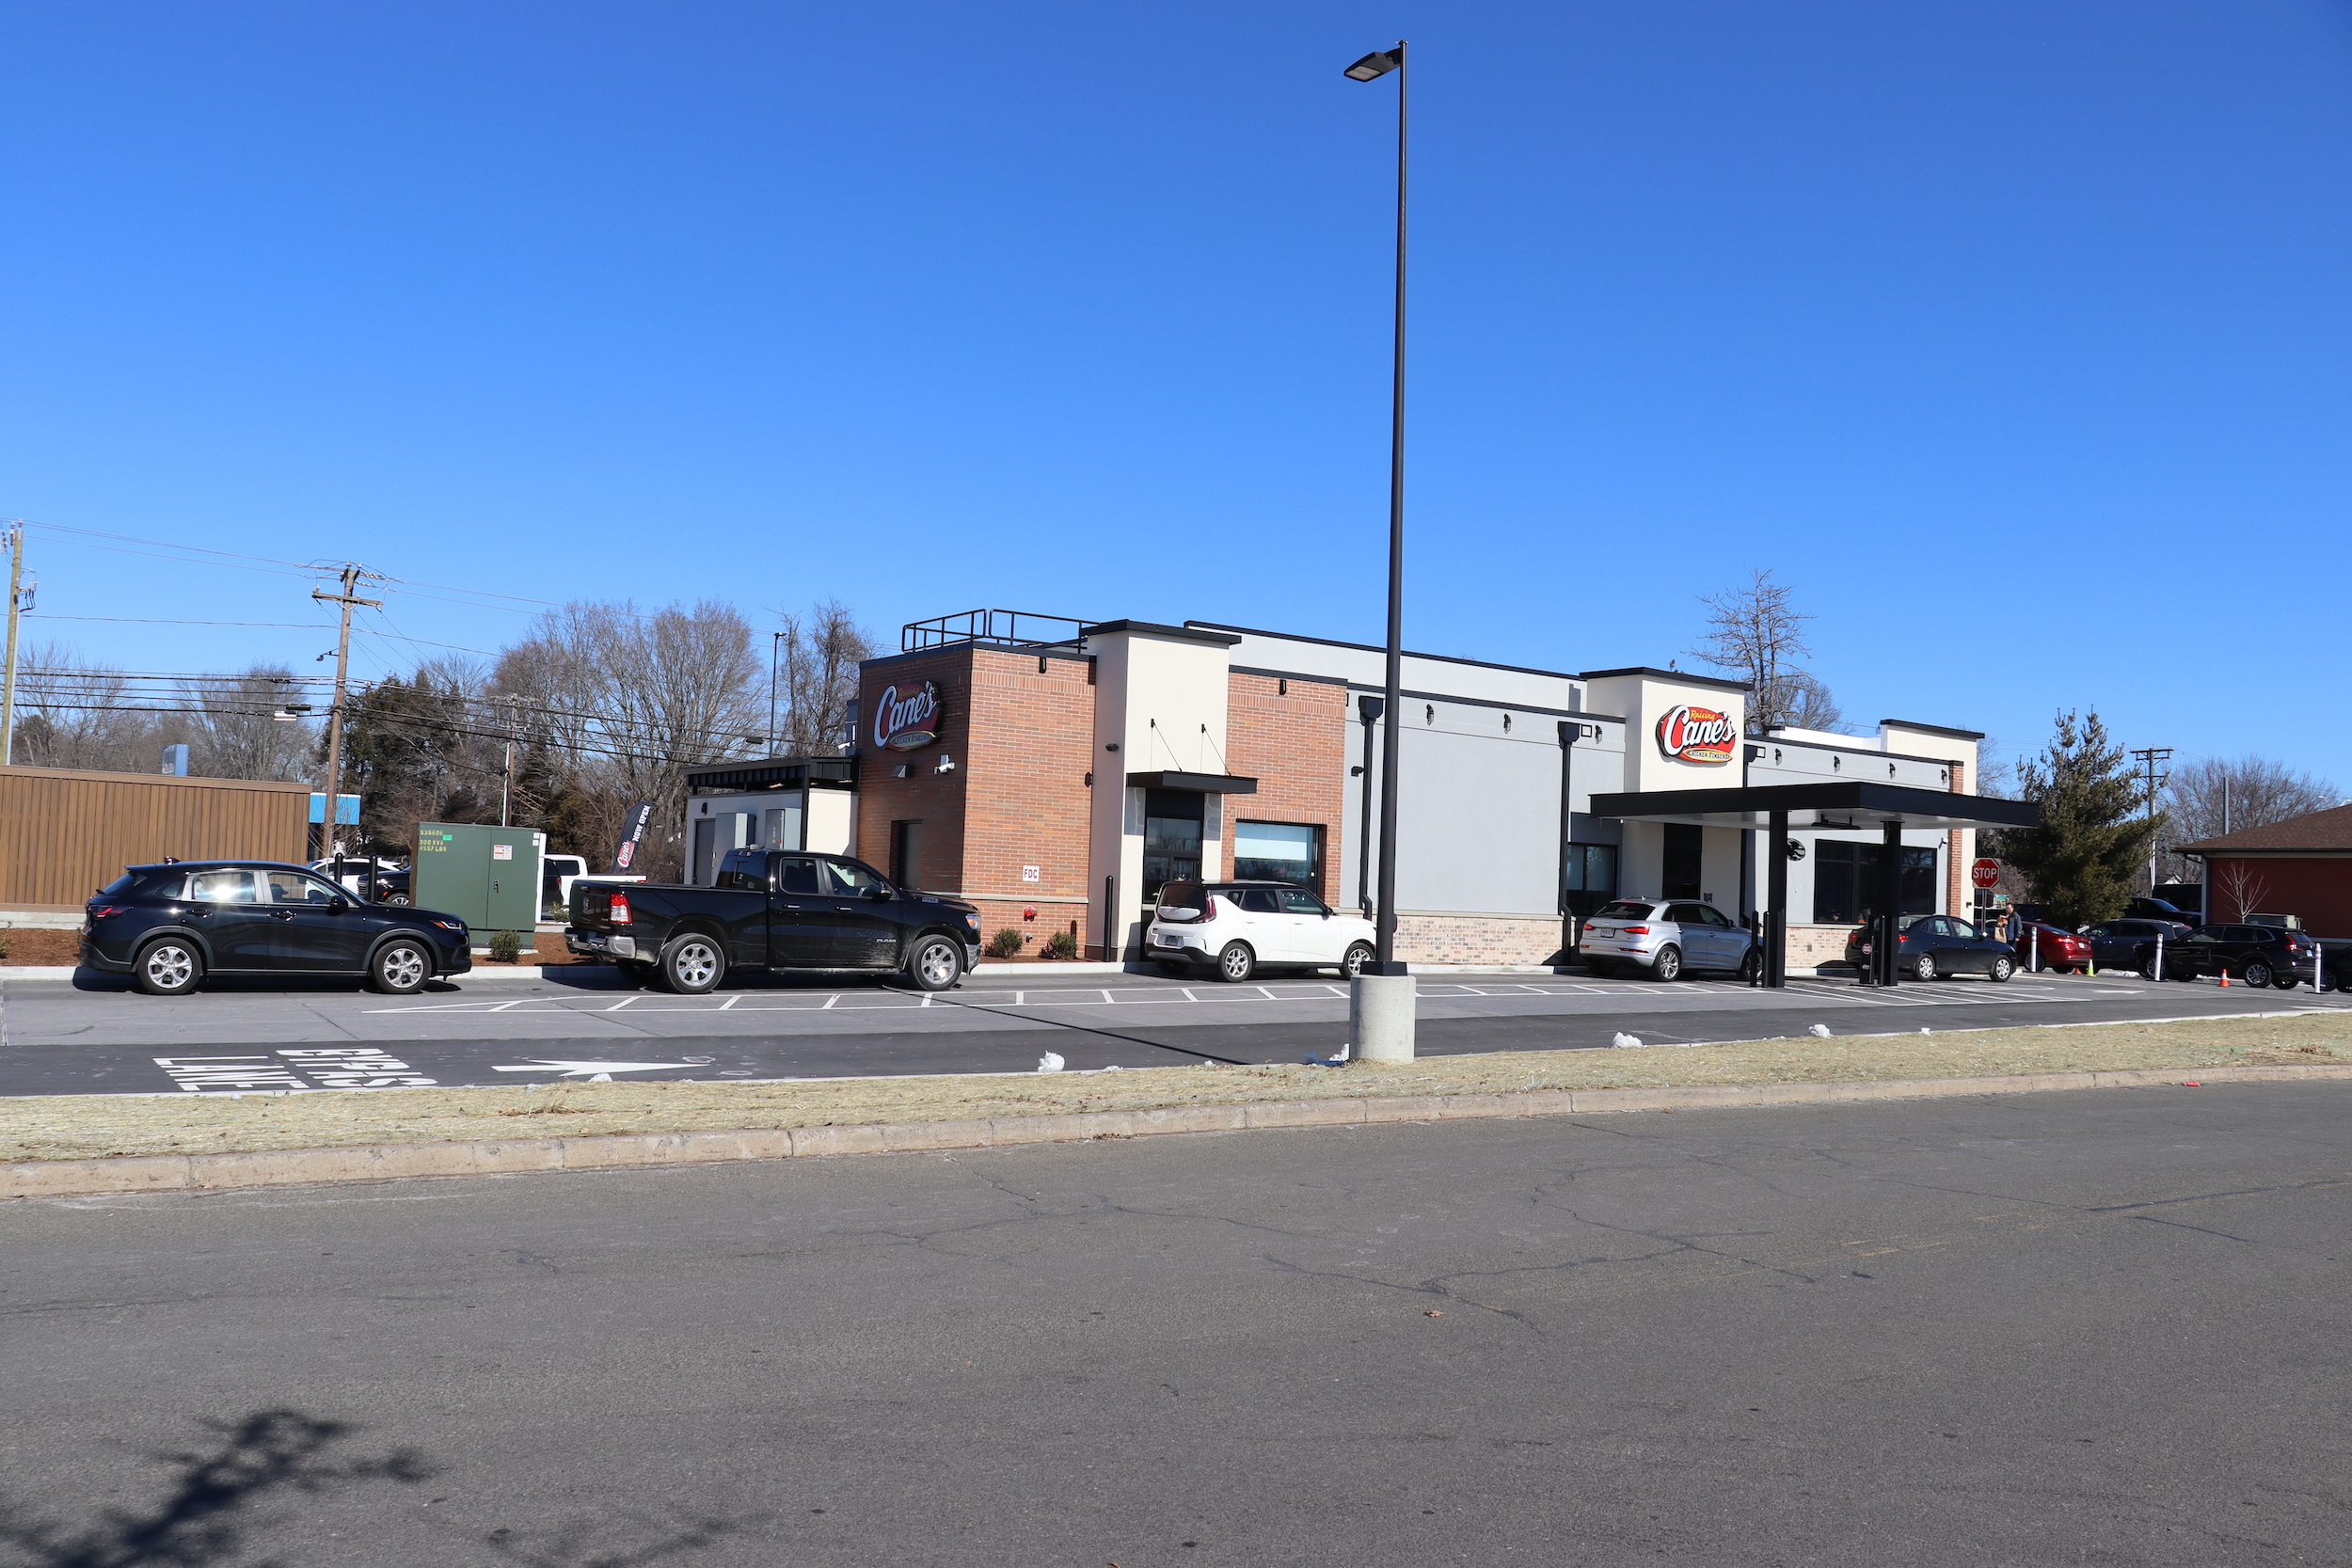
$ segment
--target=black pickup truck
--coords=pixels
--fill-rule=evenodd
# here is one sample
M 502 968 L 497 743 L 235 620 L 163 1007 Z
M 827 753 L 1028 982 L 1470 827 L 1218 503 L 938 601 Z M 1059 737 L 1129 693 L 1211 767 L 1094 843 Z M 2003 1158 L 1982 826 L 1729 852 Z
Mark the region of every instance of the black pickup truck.
M 636 977 L 658 979 L 667 990 L 683 994 L 707 993 L 734 967 L 898 974 L 916 989 L 934 991 L 956 986 L 979 958 L 979 915 L 969 902 L 899 888 L 854 858 L 828 854 L 739 848 L 725 855 L 713 886 L 576 881 L 571 892 L 566 942 L 574 955 L 612 959 Z

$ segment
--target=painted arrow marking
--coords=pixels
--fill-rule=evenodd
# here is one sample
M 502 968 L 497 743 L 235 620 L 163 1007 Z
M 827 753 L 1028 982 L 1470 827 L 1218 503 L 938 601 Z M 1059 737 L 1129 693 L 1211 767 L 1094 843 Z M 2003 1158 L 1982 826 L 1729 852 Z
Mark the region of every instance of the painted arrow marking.
M 695 1064 L 677 1062 L 659 1063 L 544 1060 L 522 1065 L 493 1067 L 496 1071 L 543 1071 L 556 1069 L 562 1077 L 582 1079 L 589 1082 L 612 1082 L 612 1073 L 672 1069 Z

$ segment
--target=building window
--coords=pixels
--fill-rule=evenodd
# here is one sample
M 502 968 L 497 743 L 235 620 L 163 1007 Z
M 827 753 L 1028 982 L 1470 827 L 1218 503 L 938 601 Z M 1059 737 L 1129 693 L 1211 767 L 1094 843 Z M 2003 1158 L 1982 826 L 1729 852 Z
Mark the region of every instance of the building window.
M 1233 845 L 1233 875 L 1236 879 L 1274 880 L 1307 889 L 1320 897 L 1323 890 L 1324 828 L 1320 825 L 1242 821 L 1235 824 Z
M 1704 828 L 1690 824 L 1669 823 L 1662 825 L 1663 846 L 1660 895 L 1666 899 L 1698 899 L 1702 897 Z
M 1852 924 L 1869 920 L 1879 912 L 1882 890 L 1883 844 L 1822 839 L 1814 846 L 1814 922 L 1818 924 Z M 1934 913 L 1937 905 L 1935 883 L 1936 849 L 1906 847 L 1901 851 L 1900 875 L 1901 913 L 1909 915 Z
M 1570 844 L 1565 860 L 1563 887 L 1563 911 L 1581 920 L 1590 916 L 1614 898 L 1617 887 L 1617 847 L 1604 844 Z
M 1205 797 L 1198 792 L 1149 788 L 1145 793 L 1145 825 L 1142 871 L 1142 900 L 1155 902 L 1163 882 L 1197 879 L 1200 878 Z

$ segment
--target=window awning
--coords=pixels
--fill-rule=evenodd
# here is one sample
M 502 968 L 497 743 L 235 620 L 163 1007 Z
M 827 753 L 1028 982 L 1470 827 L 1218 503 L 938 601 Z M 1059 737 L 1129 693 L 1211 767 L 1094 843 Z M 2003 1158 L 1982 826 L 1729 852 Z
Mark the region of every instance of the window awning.
M 1214 793 L 1250 794 L 1257 792 L 1258 780 L 1253 777 L 1175 771 L 1153 771 L 1150 772 L 1131 772 L 1125 777 L 1128 786 Z
M 1689 824 L 1719 828 L 1767 830 L 1773 813 L 1786 812 L 1790 831 L 1878 831 L 1891 824 L 1913 830 L 2039 827 L 2039 803 L 1861 781 L 1834 781 L 1825 783 L 1709 789 L 1629 792 L 1592 796 L 1589 815 L 1624 820 Z

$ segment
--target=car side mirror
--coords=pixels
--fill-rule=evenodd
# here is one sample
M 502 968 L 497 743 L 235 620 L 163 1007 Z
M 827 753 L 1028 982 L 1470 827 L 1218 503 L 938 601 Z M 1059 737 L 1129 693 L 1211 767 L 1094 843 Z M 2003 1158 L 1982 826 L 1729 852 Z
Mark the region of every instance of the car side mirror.
M 867 889 L 866 896 L 870 900 L 879 901 L 887 901 L 894 895 L 889 888 L 882 886 L 875 886 Z
M 348 899 L 338 897 L 330 901 L 328 908 L 333 912 L 339 914 L 345 912 L 352 907 Z

